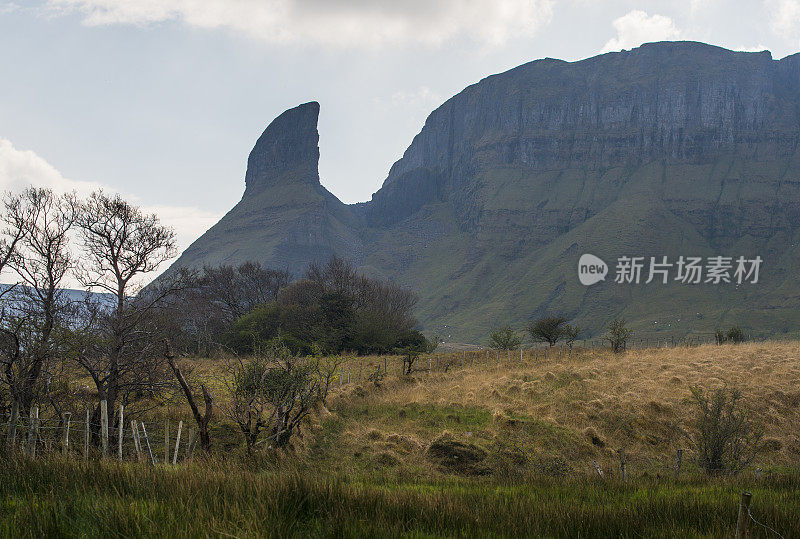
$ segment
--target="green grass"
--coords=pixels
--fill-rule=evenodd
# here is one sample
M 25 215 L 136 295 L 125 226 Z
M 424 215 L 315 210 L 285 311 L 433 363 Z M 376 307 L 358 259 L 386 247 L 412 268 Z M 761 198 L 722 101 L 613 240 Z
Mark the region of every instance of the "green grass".
M 0 472 L 0 535 L 9 537 L 184 536 L 406 536 L 679 537 L 732 536 L 740 493 L 746 489 L 754 493 L 752 513 L 788 537 L 800 535 L 800 521 L 797 517 L 800 485 L 796 476 L 767 477 L 756 484 L 744 480 L 693 478 L 677 482 L 640 479 L 627 484 L 582 479 L 564 480 L 537 478 L 515 482 L 480 481 L 455 478 L 423 482 L 384 475 L 366 476 L 331 475 L 294 469 L 282 469 L 252 461 L 253 472 L 220 464 L 197 464 L 169 469 L 130 464 L 83 465 L 78 462 L 57 460 L 30 462 L 7 460 Z M 760 530 L 753 530 L 756 537 L 765 536 Z

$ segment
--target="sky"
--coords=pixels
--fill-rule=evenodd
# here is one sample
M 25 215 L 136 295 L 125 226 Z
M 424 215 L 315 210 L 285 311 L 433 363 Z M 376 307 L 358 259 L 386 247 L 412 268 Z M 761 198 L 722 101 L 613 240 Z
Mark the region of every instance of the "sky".
M 660 40 L 697 40 L 738 50 L 770 50 L 775 60 L 800 51 L 800 0 L 669 0 L 637 2 L 622 0 L 141 0 L 0 0 L 0 190 L 17 190 L 31 184 L 85 195 L 98 188 L 119 193 L 175 228 L 180 249 L 186 248 L 242 197 L 247 155 L 261 132 L 282 111 L 311 100 L 320 101 L 320 172 L 322 184 L 346 203 L 369 200 L 424 123 L 428 114 L 455 93 L 487 76 L 539 58 L 550 57 L 573 61 Z

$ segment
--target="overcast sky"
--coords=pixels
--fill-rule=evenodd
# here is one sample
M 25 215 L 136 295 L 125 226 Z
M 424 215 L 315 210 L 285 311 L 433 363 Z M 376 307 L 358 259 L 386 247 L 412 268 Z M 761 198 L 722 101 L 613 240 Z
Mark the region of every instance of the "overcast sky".
M 800 51 L 800 0 L 668 0 L 648 2 L 585 0 L 57 0 L 0 2 L 0 189 L 17 189 L 30 183 L 86 193 L 98 187 L 116 191 L 158 214 L 176 229 L 183 249 L 238 201 L 243 191 L 246 157 L 265 126 L 283 110 L 311 100 L 320 101 L 321 183 L 346 203 L 368 200 L 424 123 L 425 117 L 451 95 L 488 75 L 546 56 L 575 61 L 604 52 L 631 48 L 648 41 L 692 39 L 740 50 L 770 50 L 776 59 Z

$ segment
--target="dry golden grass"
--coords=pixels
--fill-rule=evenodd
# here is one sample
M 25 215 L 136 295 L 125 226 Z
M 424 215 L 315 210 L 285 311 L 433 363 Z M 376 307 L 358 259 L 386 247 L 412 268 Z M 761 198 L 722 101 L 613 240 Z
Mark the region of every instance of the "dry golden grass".
M 419 371 L 408 377 L 390 374 L 399 370 L 397 358 L 392 361 L 382 388 L 375 388 L 370 382 L 353 382 L 331 400 L 331 409 L 345 421 L 346 441 L 356 453 L 371 449 L 372 453 L 387 453 L 402 460 L 402 451 L 396 449 L 398 437 L 406 437 L 405 452 L 428 445 L 440 427 L 462 429 L 457 434 L 498 442 L 512 437 L 529 451 L 559 455 L 572 462 L 597 460 L 613 467 L 617 449 L 625 449 L 629 461 L 653 468 L 653 462 L 671 466 L 677 448 L 687 449 L 687 461 L 691 458 L 691 443 L 680 431 L 691 426 L 696 411 L 689 402 L 691 384 L 713 389 L 725 383 L 742 391 L 746 403 L 763 424 L 769 445 L 758 461 L 759 466 L 783 465 L 796 466 L 800 461 L 800 342 L 772 342 L 752 344 L 633 350 L 617 355 L 601 349 L 577 350 L 571 355 L 550 352 L 547 361 L 539 351 L 537 361 L 527 356 L 521 365 L 518 354 L 497 363 L 493 352 L 487 365 L 484 352 L 474 353 L 477 362 L 472 366 L 469 355 L 461 368 L 462 354 L 439 355 L 440 368 L 448 361 L 452 364 L 447 372 L 436 372 L 434 359 L 429 373 L 427 357 L 418 362 Z M 462 428 L 458 410 L 488 412 L 492 418 L 488 425 L 479 424 L 475 433 Z M 527 433 L 514 438 L 514 425 L 519 421 L 533 421 L 540 425 L 543 436 Z M 404 413 L 411 405 L 428 410 L 428 419 Z M 432 420 L 430 410 L 449 410 L 443 421 Z M 387 413 L 354 411 L 358 406 Z

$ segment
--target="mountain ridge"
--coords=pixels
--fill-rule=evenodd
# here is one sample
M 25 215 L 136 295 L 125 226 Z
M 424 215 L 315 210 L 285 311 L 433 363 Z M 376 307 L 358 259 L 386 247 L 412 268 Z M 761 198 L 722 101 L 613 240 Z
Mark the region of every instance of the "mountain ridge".
M 779 330 L 756 328 L 770 314 L 781 331 L 794 327 L 799 291 L 786 281 L 799 254 L 792 251 L 800 211 L 800 54 L 773 61 L 770 52 L 743 53 L 695 42 L 662 42 L 573 62 L 549 59 L 535 60 L 472 84 L 435 109 L 369 202 L 345 205 L 319 183 L 318 102 L 307 103 L 284 112 L 265 129 L 249 156 L 245 193 L 238 205 L 183 253 L 173 267 L 242 262 L 251 259 L 299 273 L 308 262 L 336 254 L 350 259 L 370 275 L 393 279 L 416 290 L 420 296 L 418 315 L 424 328 L 460 340 L 482 339 L 492 327 L 509 322 L 519 326 L 534 316 L 563 313 L 596 335 L 611 317 L 626 316 L 638 331 L 654 331 L 660 321 L 677 335 L 695 331 L 712 331 L 716 325 L 737 323 L 772 334 Z M 587 250 L 609 261 L 621 256 L 692 255 L 692 251 L 714 254 L 755 256 L 762 249 L 766 258 L 765 283 L 734 291 L 675 285 L 623 288 L 607 282 L 587 289 L 577 282 L 577 256 Z M 669 230 L 680 235 L 680 241 L 670 239 Z M 669 308 L 652 310 L 653 301 Z M 689 313 L 691 304 L 704 312 Z

